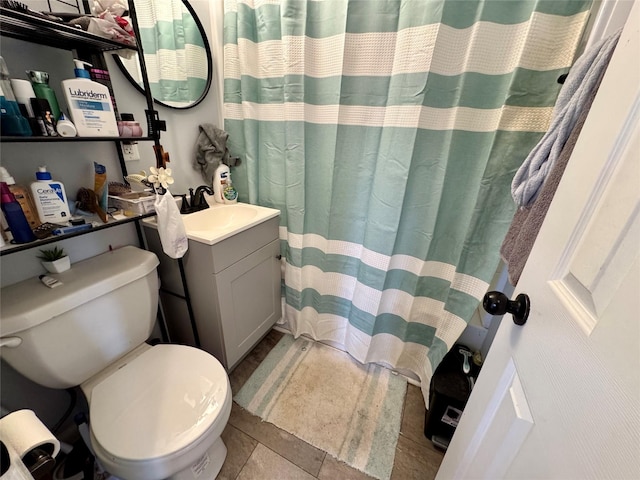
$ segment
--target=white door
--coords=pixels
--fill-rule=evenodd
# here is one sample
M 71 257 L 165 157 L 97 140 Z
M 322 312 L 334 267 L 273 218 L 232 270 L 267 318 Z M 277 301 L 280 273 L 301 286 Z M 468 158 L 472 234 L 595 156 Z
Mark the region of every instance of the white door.
M 532 308 L 526 325 L 515 326 L 509 314 L 505 315 L 436 479 L 640 479 L 640 92 L 640 2 L 636 2 L 517 288 L 516 293 L 528 293 Z

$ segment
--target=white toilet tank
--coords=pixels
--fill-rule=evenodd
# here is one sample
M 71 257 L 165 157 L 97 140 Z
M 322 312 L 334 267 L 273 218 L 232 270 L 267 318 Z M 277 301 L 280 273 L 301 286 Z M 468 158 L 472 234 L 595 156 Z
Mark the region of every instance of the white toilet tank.
M 3 345 L 0 354 L 13 368 L 36 383 L 52 388 L 66 388 L 79 385 L 119 358 L 143 343 L 148 339 L 156 319 L 159 286 L 156 268 L 159 262 L 155 254 L 132 246 L 126 246 L 73 264 L 71 270 L 55 275 L 64 285 L 50 289 L 34 278 L 3 288 L 1 292 L 0 336 Z

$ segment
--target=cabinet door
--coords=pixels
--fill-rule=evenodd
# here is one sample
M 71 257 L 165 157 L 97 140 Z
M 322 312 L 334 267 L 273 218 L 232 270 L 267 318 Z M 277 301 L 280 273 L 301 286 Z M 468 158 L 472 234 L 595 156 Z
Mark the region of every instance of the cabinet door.
M 218 295 L 226 355 L 226 362 L 228 370 L 232 369 L 253 346 L 262 338 L 281 316 L 281 288 L 280 261 L 277 257 L 280 252 L 279 240 L 275 240 L 224 270 L 215 276 Z

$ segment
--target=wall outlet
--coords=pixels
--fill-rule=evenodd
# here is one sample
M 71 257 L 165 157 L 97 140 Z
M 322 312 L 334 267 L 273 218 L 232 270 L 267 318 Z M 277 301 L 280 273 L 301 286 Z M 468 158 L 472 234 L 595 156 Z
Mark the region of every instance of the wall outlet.
M 137 143 L 123 143 L 122 148 L 123 156 L 125 161 L 133 161 L 140 160 L 140 157 Z

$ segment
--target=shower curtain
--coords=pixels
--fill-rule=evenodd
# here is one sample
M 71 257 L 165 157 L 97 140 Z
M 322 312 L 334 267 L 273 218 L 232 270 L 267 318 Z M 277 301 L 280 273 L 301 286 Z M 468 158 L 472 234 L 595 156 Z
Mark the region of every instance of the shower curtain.
M 420 378 L 426 402 L 433 370 L 467 325 L 499 263 L 499 248 L 515 210 L 509 191 L 513 174 L 547 128 L 559 86 L 556 79 L 570 67 L 589 11 L 590 1 L 412 0 L 226 0 L 224 26 L 224 76 L 225 122 L 231 153 L 242 157 L 243 164 L 232 172 L 241 200 L 277 208 L 281 211 L 280 234 L 284 265 L 284 322 L 293 333 L 338 343 L 360 362 L 376 362 L 415 373 Z
M 206 88 L 208 75 L 206 51 L 204 47 L 202 36 L 194 19 L 181 0 L 135 0 L 137 17 L 151 91 L 154 98 L 170 106 L 183 107 L 199 100 Z M 128 68 L 138 68 L 136 62 L 132 62 L 133 67 L 128 64 Z

